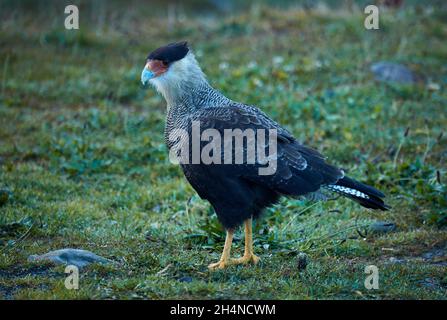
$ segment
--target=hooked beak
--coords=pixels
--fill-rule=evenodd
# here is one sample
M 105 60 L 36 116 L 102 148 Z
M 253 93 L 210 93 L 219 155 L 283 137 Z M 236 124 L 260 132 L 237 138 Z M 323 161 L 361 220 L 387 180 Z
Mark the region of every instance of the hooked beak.
M 150 79 L 151 79 L 156 75 L 150 70 L 149 66 L 149 63 L 147 63 L 143 70 L 141 74 L 141 81 L 143 85 L 147 85 Z

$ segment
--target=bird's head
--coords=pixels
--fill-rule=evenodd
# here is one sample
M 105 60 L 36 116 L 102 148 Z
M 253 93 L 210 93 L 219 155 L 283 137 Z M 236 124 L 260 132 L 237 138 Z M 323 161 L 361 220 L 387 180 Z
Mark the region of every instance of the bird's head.
M 186 41 L 168 44 L 151 52 L 146 59 L 146 63 L 141 75 L 141 81 L 143 85 L 152 84 L 160 92 L 161 92 L 168 102 L 168 104 L 193 87 L 207 81 Z

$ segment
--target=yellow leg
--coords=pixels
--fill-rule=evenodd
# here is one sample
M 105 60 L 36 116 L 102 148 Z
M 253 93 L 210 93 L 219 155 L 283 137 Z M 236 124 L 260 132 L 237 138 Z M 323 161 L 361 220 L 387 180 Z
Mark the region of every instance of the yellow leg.
M 230 257 L 231 246 L 232 244 L 234 232 L 233 230 L 227 230 L 225 243 L 223 251 L 220 259 L 217 263 L 213 263 L 208 266 L 208 268 L 213 270 L 216 269 L 222 269 L 226 267 L 231 264 Z
M 233 239 L 234 231 L 232 230 L 227 230 L 226 238 L 224 248 L 220 260 L 216 263 L 212 263 L 207 267 L 212 270 L 219 269 L 223 269 L 230 265 L 254 263 L 254 264 L 258 263 L 260 259 L 253 252 L 253 247 L 252 224 L 252 220 L 251 218 L 244 221 L 245 227 L 245 247 L 244 254 L 241 258 L 235 259 L 230 259 L 230 255 L 231 247 Z
M 252 222 L 252 218 L 248 219 L 244 222 L 245 226 L 245 246 L 244 255 L 240 258 L 231 260 L 231 264 L 246 264 L 252 262 L 255 264 L 259 262 L 260 259 L 254 254 L 253 249 Z

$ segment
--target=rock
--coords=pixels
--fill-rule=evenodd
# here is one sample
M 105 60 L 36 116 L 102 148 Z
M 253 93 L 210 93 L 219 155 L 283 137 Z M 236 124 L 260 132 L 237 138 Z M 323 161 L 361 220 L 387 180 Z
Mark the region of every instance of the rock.
M 431 91 L 439 91 L 441 88 L 439 84 L 437 83 L 429 82 L 431 83 L 427 84 L 427 89 Z
M 57 264 L 74 265 L 80 268 L 84 267 L 90 264 L 96 263 L 105 264 L 112 263 L 113 261 L 102 257 L 95 254 L 89 251 L 80 249 L 75 249 L 67 248 L 65 249 L 55 250 L 42 255 L 31 255 L 28 257 L 28 261 L 33 262 L 37 262 L 41 261 L 50 262 Z
M 417 75 L 405 66 L 400 64 L 391 62 L 382 61 L 372 64 L 370 68 L 371 72 L 375 75 L 376 80 L 383 82 L 391 82 L 403 84 L 412 84 L 417 82 Z
M 304 253 L 299 253 L 297 257 L 297 267 L 299 271 L 304 271 L 307 267 L 309 261 L 308 260 L 308 256 Z
M 389 233 L 395 231 L 397 227 L 396 226 L 395 224 L 391 222 L 378 221 L 373 223 L 369 226 L 369 231 L 373 233 L 379 234 L 379 233 L 383 234 L 384 233 Z

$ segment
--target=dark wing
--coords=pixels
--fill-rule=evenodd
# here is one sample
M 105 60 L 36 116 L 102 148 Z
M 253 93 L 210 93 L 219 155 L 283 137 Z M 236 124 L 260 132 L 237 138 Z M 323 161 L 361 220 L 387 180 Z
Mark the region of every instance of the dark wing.
M 246 164 L 232 165 L 208 165 L 206 169 L 210 174 L 217 174 L 243 179 L 276 191 L 281 194 L 295 196 L 317 191 L 322 184 L 333 184 L 343 177 L 343 172 L 339 169 L 326 163 L 324 157 L 318 152 L 301 144 L 287 131 L 256 107 L 234 103 L 227 106 L 216 108 L 203 108 L 191 114 L 191 120 L 200 122 L 201 131 L 212 128 L 218 130 L 222 137 L 225 129 L 251 129 L 255 130 L 262 129 L 266 130 L 277 129 L 277 162 L 276 173 L 269 175 L 259 175 L 259 168 L 266 167 L 265 163 Z

